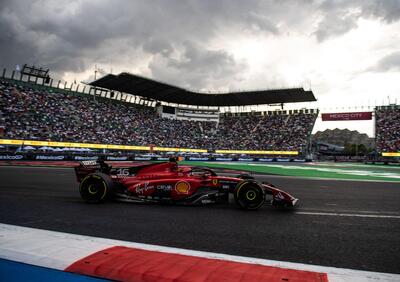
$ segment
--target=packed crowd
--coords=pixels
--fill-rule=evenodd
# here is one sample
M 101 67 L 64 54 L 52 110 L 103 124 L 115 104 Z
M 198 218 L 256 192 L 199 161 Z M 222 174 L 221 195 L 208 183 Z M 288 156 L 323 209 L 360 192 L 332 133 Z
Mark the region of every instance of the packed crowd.
M 400 152 L 400 108 L 395 109 L 381 109 L 376 111 L 376 146 L 378 152 Z
M 138 145 L 148 145 L 152 144 L 162 147 L 174 147 L 215 149 L 262 150 L 305 150 L 316 118 L 316 114 L 307 114 L 263 116 L 229 117 L 221 118 L 220 123 L 177 120 L 166 119 L 158 116 L 152 108 L 98 98 L 94 102 L 93 98 L 84 95 L 56 93 L 19 86 L 3 81 L 0 84 L 0 122 L 3 138 L 13 139 L 44 140 L 72 142 Z
M 316 118 L 316 114 L 298 114 L 294 115 L 257 116 L 237 117 L 231 117 L 223 119 L 218 129 L 215 140 L 216 142 L 215 147 L 226 149 L 234 147 L 241 150 L 252 149 L 275 150 L 294 150 L 303 152 L 306 149 L 313 126 Z

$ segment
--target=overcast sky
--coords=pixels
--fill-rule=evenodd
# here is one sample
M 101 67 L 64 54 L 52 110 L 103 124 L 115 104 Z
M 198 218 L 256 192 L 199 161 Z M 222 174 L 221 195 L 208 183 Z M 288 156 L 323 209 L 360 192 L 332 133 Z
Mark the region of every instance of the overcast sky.
M 319 101 L 317 105 L 324 111 L 341 111 L 357 105 L 365 111 L 369 105 L 400 101 L 400 0 L 352 0 L 323 1 L 301 0 L 297 1 L 217 0 L 185 1 L 181 0 L 147 1 L 118 0 L 66 1 L 48 1 L 0 0 L 0 67 L 15 68 L 16 64 L 33 64 L 50 68 L 51 75 L 68 81 L 89 79 L 93 75 L 95 65 L 107 72 L 117 73 L 125 71 L 146 76 L 190 89 L 227 91 L 299 86 L 311 87 Z M 356 128 L 371 135 L 371 123 L 360 122 L 356 123 L 340 123 L 341 127 Z M 316 128 L 335 127 L 337 123 L 319 123 Z

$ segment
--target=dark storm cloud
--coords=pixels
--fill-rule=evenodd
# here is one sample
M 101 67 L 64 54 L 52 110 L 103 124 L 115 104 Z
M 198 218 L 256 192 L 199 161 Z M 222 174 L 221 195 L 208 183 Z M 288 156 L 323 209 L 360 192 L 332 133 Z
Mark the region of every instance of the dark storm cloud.
M 319 23 L 317 31 L 314 31 L 318 41 L 323 41 L 329 38 L 344 34 L 350 30 L 357 27 L 358 15 L 350 14 L 335 12 L 336 13 L 331 12 L 326 14 L 321 22 Z
M 356 1 L 340 0 L 327 0 L 321 2 L 317 10 L 321 13 L 321 19 L 315 32 L 318 41 L 323 41 L 329 38 L 344 34 L 358 26 L 357 22 L 360 18 L 369 19 L 376 19 L 389 24 L 399 20 L 400 18 L 400 0 L 360 0 Z
M 373 67 L 369 69 L 372 71 L 382 72 L 389 71 L 400 71 L 400 50 L 399 52 L 395 52 L 388 55 L 379 60 L 379 62 Z
M 127 47 L 125 52 L 134 52 L 140 48 L 151 55 L 169 56 L 174 52 L 183 51 L 182 58 L 199 64 L 190 63 L 192 70 L 208 75 L 203 66 L 208 62 L 212 68 L 218 63 L 222 73 L 224 67 L 229 74 L 236 65 L 235 59 L 225 51 L 209 49 L 207 44 L 219 30 L 227 25 L 233 25 L 239 32 L 246 30 L 277 34 L 278 30 L 274 24 L 256 11 L 259 6 L 257 1 L 202 1 L 154 1 L 150 4 L 143 2 L 120 1 L 9 1 L 2 4 L 0 12 L 1 40 L 0 52 L 2 65 L 12 69 L 16 64 L 28 63 L 46 66 L 56 73 L 61 73 L 65 71 L 80 72 L 100 61 L 113 61 L 114 57 L 122 55 L 120 47 L 116 48 L 112 43 L 121 40 Z M 187 42 L 200 43 L 204 49 L 200 56 L 204 62 L 190 56 L 199 56 L 200 52 L 189 46 Z M 176 65 L 169 64 L 172 68 L 181 69 L 188 63 L 179 61 Z M 157 62 L 152 61 L 152 70 Z M 131 65 L 136 65 L 134 59 Z M 246 8 L 249 4 L 251 9 Z
M 183 49 L 181 57 L 174 59 L 164 55 L 154 57 L 149 66 L 154 76 L 164 81 L 176 81 L 176 78 L 183 74 L 185 79 L 181 86 L 192 88 L 198 90 L 207 85 L 212 85 L 215 87 L 227 86 L 227 80 L 240 79 L 240 74 L 246 67 L 245 63 L 235 61 L 232 55 L 223 50 L 209 50 L 193 42 L 187 41 L 183 43 Z
M 362 11 L 365 16 L 374 17 L 378 18 L 385 22 L 390 23 L 400 20 L 400 0 L 387 0 L 375 1 L 371 0 L 364 3 L 363 2 Z
M 171 54 L 173 52 L 173 48 L 170 43 L 166 40 L 164 40 L 156 38 L 152 38 L 148 40 L 143 44 L 143 50 L 145 50 L 145 51 L 153 54 L 157 54 L 159 53 L 167 56 Z
M 224 75 L 236 78 L 246 67 L 245 62 L 240 62 L 227 50 L 211 47 L 210 43 L 225 33 L 276 37 L 289 32 L 302 32 L 313 27 L 311 23 L 317 20 L 316 29 L 311 31 L 319 41 L 344 34 L 357 26 L 357 21 L 360 17 L 375 18 L 387 23 L 391 23 L 399 19 L 399 0 L 375 1 L 307 1 L 267 1 L 255 0 L 185 1 L 171 0 L 167 1 L 91 0 L 60 1 L 40 0 L 32 1 L 16 0 L 12 1 L 2 0 L 0 4 L 0 67 L 14 68 L 16 64 L 28 63 L 49 67 L 54 73 L 62 75 L 65 71 L 80 72 L 92 67 L 96 63 L 109 62 L 117 64 L 119 60 L 135 66 L 145 59 L 134 55 L 142 51 L 148 55 L 148 67 L 154 78 L 169 78 L 172 74 L 189 87 L 201 88 L 211 81 L 222 80 Z

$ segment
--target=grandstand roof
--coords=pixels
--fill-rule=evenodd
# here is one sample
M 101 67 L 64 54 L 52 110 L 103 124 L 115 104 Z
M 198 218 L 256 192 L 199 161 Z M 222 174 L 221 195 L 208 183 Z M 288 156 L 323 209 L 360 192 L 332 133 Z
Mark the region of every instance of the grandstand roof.
M 211 93 L 201 93 L 188 90 L 161 82 L 128 73 L 122 73 L 118 75 L 109 74 L 97 80 L 93 81 L 90 85 L 107 89 L 131 94 L 159 101 L 180 104 L 206 106 L 236 106 L 287 103 L 317 101 L 312 91 L 306 91 L 302 88 L 279 89 L 273 90 L 233 92 L 223 94 Z

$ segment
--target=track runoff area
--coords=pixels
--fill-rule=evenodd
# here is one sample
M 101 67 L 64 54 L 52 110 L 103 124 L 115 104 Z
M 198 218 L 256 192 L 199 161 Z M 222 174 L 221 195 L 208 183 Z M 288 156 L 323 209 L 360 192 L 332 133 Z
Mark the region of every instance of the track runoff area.
M 72 168 L 47 167 L 9 166 L 0 166 L 0 281 L 101 281 L 105 279 L 134 281 L 400 281 L 400 167 L 337 163 L 285 164 L 225 163 L 205 162 L 183 163 L 215 167 L 220 173 L 234 175 L 245 171 L 254 175 L 257 180 L 270 182 L 283 188 L 300 199 L 299 208 L 289 211 L 276 209 L 266 206 L 257 211 L 247 212 L 237 209 L 234 203 L 224 206 L 190 207 L 134 204 L 111 202 L 98 205 L 86 205 L 80 198 Z

